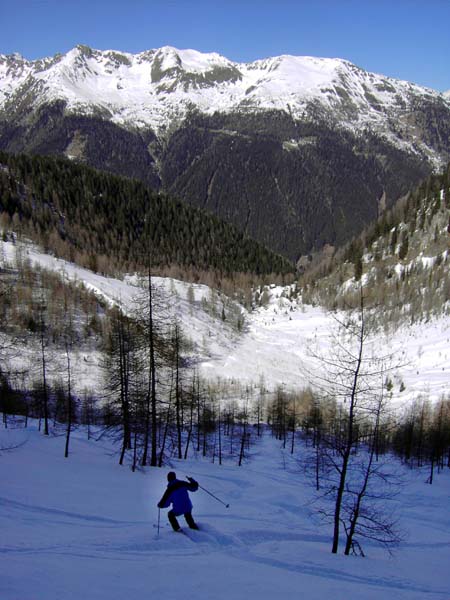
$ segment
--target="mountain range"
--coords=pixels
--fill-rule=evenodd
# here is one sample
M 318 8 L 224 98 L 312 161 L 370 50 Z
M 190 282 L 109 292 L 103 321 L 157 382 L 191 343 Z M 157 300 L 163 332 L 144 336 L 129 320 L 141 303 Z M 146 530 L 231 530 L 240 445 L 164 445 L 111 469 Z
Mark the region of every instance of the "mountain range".
M 152 187 L 217 214 L 252 237 L 293 260 L 326 245 L 342 244 L 428 174 L 442 167 L 450 158 L 450 96 L 423 87 L 367 72 L 345 60 L 308 57 L 282 56 L 240 64 L 214 53 L 209 54 L 166 47 L 135 54 L 96 50 L 80 45 L 65 54 L 30 62 L 19 55 L 0 56 L 0 149 L 12 152 L 64 155 L 102 169 L 142 180 Z

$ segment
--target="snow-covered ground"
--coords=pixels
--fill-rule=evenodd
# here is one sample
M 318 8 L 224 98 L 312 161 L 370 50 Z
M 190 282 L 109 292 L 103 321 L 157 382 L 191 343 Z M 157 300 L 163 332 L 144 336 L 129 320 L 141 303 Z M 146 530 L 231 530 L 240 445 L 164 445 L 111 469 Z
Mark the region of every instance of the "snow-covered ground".
M 252 447 L 251 456 L 241 468 L 234 462 L 219 466 L 194 455 L 187 461 L 172 461 L 170 468 L 199 480 L 200 484 L 231 505 L 228 509 L 201 490 L 192 495 L 201 531 L 175 535 L 169 528 L 164 510 L 158 536 L 156 505 L 165 488 L 167 468 L 136 471 L 117 465 L 117 451 L 107 439 L 89 440 L 82 427 L 73 434 L 69 459 L 64 458 L 64 436 L 44 437 L 32 422 L 29 428 L 0 429 L 0 553 L 2 557 L 0 600 L 103 600 L 153 598 L 168 600 L 193 597 L 199 600 L 269 599 L 299 595 L 310 600 L 321 600 L 332 595 L 338 600 L 449 600 L 450 519 L 447 512 L 450 499 L 450 470 L 437 476 L 432 486 L 424 484 L 427 472 L 403 470 L 404 486 L 395 502 L 406 538 L 393 557 L 369 542 L 364 547 L 367 559 L 331 554 L 331 527 L 318 521 L 312 506 L 313 489 L 299 465 L 268 433 Z M 211 302 L 211 291 L 204 285 L 193 285 L 194 302 L 187 283 L 157 278 L 172 318 L 178 317 L 194 345 L 194 353 L 204 377 L 259 383 L 262 377 L 266 387 L 300 388 L 308 383 L 305 374 L 312 365 L 308 349 L 315 344 L 326 352 L 335 320 L 321 308 L 298 304 L 282 296 L 283 289 L 272 287 L 269 305 L 246 314 L 243 334 L 204 307 Z M 408 405 L 420 392 L 435 400 L 448 389 L 449 318 L 402 328 L 389 338 L 381 332 L 375 344 L 381 354 L 396 349 L 403 365 L 394 379 L 394 401 Z M 103 277 L 47 255 L 28 244 L 19 251 L 31 261 L 79 280 L 109 302 L 117 302 L 131 312 L 137 291 L 135 276 L 120 280 Z M 81 387 L 99 380 L 94 357 L 82 361 Z M 17 246 L 3 242 L 0 251 L 3 259 L 14 262 Z
M 156 505 L 165 488 L 168 468 L 136 471 L 117 465 L 117 455 L 106 440 L 89 440 L 82 428 L 73 435 L 69 459 L 64 458 L 64 437 L 44 437 L 33 422 L 28 429 L 0 429 L 0 447 L 23 444 L 10 452 L 0 451 L 0 551 L 1 557 L 0 600 L 121 600 L 125 598 L 169 600 L 192 598 L 199 600 L 268 600 L 297 597 L 320 600 L 331 597 L 342 600 L 447 600 L 450 596 L 450 522 L 448 510 L 450 498 L 450 469 L 437 476 L 432 486 L 424 484 L 426 473 L 404 470 L 405 485 L 396 501 L 406 538 L 392 558 L 386 551 L 369 543 L 364 545 L 366 558 L 348 557 L 331 554 L 331 527 L 319 522 L 311 509 L 312 488 L 297 464 L 268 433 L 253 448 L 251 458 L 241 467 L 231 464 L 220 466 L 200 457 L 171 463 L 181 479 L 189 475 L 229 505 L 228 509 L 201 490 L 192 495 L 194 515 L 202 530 L 185 535 L 173 533 L 166 522 L 166 511 L 161 511 L 161 529 L 158 538 Z
M 251 312 L 244 311 L 246 325 L 241 335 L 226 321 L 221 320 L 221 304 L 219 300 L 216 318 L 206 311 L 202 299 L 210 300 L 212 291 L 205 285 L 192 286 L 195 302 L 189 302 L 189 284 L 169 279 L 154 278 L 167 300 L 165 304 L 172 318 L 179 317 L 184 333 L 194 342 L 194 354 L 202 375 L 209 379 L 234 380 L 247 384 L 263 382 L 270 391 L 280 385 L 287 390 L 303 388 L 312 383 L 306 374 L 321 366 L 313 362 L 310 355 L 311 348 L 318 346 L 325 353 L 331 346 L 330 332 L 337 326 L 334 317 L 319 307 L 299 304 L 282 297 L 282 288 L 272 287 L 270 303 Z M 395 354 L 395 362 L 402 364 L 391 376 L 393 383 L 393 400 L 397 406 L 406 406 L 421 394 L 434 401 L 447 394 L 450 378 L 450 317 L 444 316 L 426 323 L 403 326 L 390 336 L 380 331 L 374 343 L 376 352 L 381 355 L 391 352 Z M 32 245 L 27 245 L 24 250 L 30 261 L 63 274 L 73 280 L 83 281 L 85 285 L 110 303 L 118 302 L 127 310 L 132 310 L 138 290 L 135 276 L 121 280 L 105 277 L 42 253 Z M 87 363 L 81 362 L 81 377 L 77 378 L 81 389 L 100 379 L 94 368 L 89 371 L 86 366 L 95 361 L 95 356 Z M 16 250 L 12 243 L 3 243 L 2 251 L 5 258 L 14 262 Z

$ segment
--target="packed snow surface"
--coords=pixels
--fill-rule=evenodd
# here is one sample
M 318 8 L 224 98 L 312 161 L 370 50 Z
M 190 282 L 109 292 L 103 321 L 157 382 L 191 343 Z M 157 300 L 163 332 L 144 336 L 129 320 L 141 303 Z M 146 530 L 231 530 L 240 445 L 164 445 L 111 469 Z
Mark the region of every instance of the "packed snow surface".
M 64 459 L 64 436 L 43 436 L 33 421 L 26 430 L 21 423 L 17 428 L 0 429 L 0 447 L 19 446 L 7 452 L 0 450 L 0 551 L 2 559 L 1 600 L 121 600 L 125 598 L 169 600 L 192 598 L 199 600 L 270 600 L 300 596 L 309 600 L 339 599 L 366 600 L 449 600 L 450 522 L 448 512 L 450 497 L 450 470 L 443 471 L 431 486 L 424 483 L 428 473 L 400 468 L 405 483 L 394 503 L 406 539 L 391 558 L 386 551 L 370 543 L 364 544 L 366 558 L 348 556 L 331 554 L 331 526 L 319 522 L 311 504 L 312 486 L 294 459 L 267 432 L 256 442 L 246 462 L 241 468 L 230 462 L 221 466 L 199 457 L 177 462 L 160 469 L 146 468 L 133 473 L 129 467 L 117 465 L 118 451 L 105 438 L 88 440 L 82 427 L 72 437 L 70 456 Z M 185 529 L 186 535 L 172 532 L 162 509 L 159 536 L 157 503 L 166 487 L 166 473 L 173 468 L 182 480 L 188 474 L 230 507 L 225 507 L 202 490 L 191 494 L 200 531 Z

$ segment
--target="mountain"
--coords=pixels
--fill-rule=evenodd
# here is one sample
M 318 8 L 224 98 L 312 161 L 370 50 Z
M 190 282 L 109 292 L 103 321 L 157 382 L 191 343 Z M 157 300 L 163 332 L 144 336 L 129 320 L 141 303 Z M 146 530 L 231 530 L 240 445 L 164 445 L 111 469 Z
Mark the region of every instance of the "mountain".
M 287 110 L 297 121 L 314 108 L 320 111 L 332 110 L 336 120 L 356 131 L 370 126 L 386 135 L 393 135 L 386 120 L 386 113 L 401 113 L 408 109 L 414 100 L 439 101 L 441 94 L 415 85 L 366 72 L 345 60 L 289 56 L 281 56 L 246 64 L 235 63 L 215 53 L 209 54 L 166 47 L 134 55 L 112 51 L 102 52 L 83 46 L 78 46 L 66 54 L 36 61 L 28 61 L 17 55 L 0 57 L 0 71 L 2 82 L 0 97 L 4 110 L 26 110 L 25 101 L 34 108 L 55 101 L 64 101 L 69 111 L 89 115 L 97 114 L 120 125 L 135 129 L 151 129 L 162 139 L 194 109 L 206 115 L 251 110 Z
M 0 148 L 13 152 L 61 154 L 99 168 L 140 179 L 154 188 L 164 190 L 194 205 L 209 209 L 263 243 L 293 259 L 327 243 L 340 245 L 378 215 L 380 205 L 390 204 L 450 158 L 450 100 L 448 96 L 410 83 L 369 73 L 345 60 L 307 57 L 283 56 L 247 63 L 235 63 L 219 55 L 165 47 L 136 54 L 96 50 L 80 45 L 66 54 L 31 62 L 17 55 L 0 56 Z

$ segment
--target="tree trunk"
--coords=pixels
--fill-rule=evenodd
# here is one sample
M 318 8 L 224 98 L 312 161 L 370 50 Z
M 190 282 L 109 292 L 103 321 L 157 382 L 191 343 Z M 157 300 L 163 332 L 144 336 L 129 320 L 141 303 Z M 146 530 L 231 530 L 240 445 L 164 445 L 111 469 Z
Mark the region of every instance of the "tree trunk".
M 149 266 L 148 273 L 147 300 L 148 304 L 147 340 L 149 356 L 148 371 L 148 387 L 145 408 L 144 435 L 144 445 L 142 459 L 142 465 L 147 464 L 148 454 L 149 437 L 151 434 L 150 449 L 150 466 L 157 466 L 157 411 L 156 392 L 155 351 L 153 307 L 153 294 L 151 268 Z
M 43 391 L 44 427 L 44 435 L 49 435 L 48 418 L 48 392 L 47 383 L 46 362 L 45 349 L 44 334 L 41 330 L 41 349 L 42 371 Z
M 73 408 L 72 397 L 71 374 L 70 356 L 69 349 L 67 341 L 66 342 L 66 348 L 67 370 L 67 382 L 68 388 L 67 409 L 68 413 L 67 418 L 66 441 L 65 446 L 65 458 L 69 457 L 69 447 L 70 439 L 72 424 L 72 414 Z
M 359 341 L 358 356 L 354 370 L 352 387 L 350 397 L 350 401 L 349 412 L 347 420 L 347 431 L 340 469 L 340 475 L 336 498 L 334 513 L 334 523 L 332 549 L 332 553 L 337 553 L 339 541 L 340 517 L 349 461 L 352 448 L 354 444 L 354 437 L 355 411 L 357 400 L 357 388 L 359 375 L 362 363 L 364 343 L 364 326 L 363 303 L 363 297 L 361 291 L 361 327 L 359 333 Z

